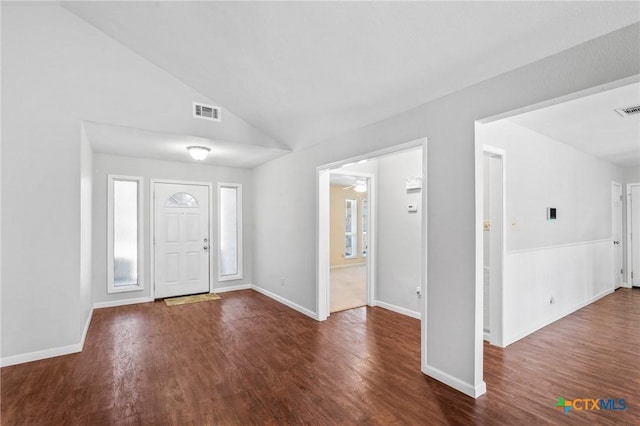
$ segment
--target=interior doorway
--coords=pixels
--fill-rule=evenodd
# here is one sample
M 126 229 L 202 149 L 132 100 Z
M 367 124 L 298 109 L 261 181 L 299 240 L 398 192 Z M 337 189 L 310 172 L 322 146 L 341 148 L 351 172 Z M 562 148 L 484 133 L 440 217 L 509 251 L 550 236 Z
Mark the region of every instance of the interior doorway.
M 624 279 L 623 270 L 623 240 L 622 223 L 623 219 L 622 212 L 622 202 L 623 198 L 622 193 L 622 185 L 617 182 L 612 182 L 612 239 L 613 261 L 613 277 L 614 289 L 620 288 L 623 284 Z
M 372 178 L 365 173 L 354 174 L 347 171 L 331 171 L 330 184 L 330 236 L 329 313 L 351 309 L 367 305 L 368 283 L 367 275 L 368 255 L 369 220 L 368 206 L 370 182 Z
M 344 198 L 339 206 L 341 215 L 353 214 L 352 228 L 347 229 L 346 220 L 334 241 L 339 241 L 338 253 L 352 262 L 363 264 L 366 274 L 366 306 L 378 306 L 417 318 L 424 317 L 426 280 L 426 187 L 422 190 L 426 175 L 426 139 L 421 139 L 386 149 L 317 167 L 318 197 L 317 226 L 318 249 L 317 270 L 317 309 L 318 321 L 326 320 L 330 314 L 331 288 L 331 222 L 330 218 L 331 178 L 335 175 L 346 175 L 355 180 L 350 186 L 366 186 L 366 197 L 351 197 L 349 202 Z M 378 217 L 385 217 L 388 226 L 378 230 Z M 365 224 L 365 229 L 355 226 L 356 221 Z M 386 255 L 377 250 L 379 242 Z M 378 202 L 383 198 L 388 200 L 383 206 Z M 354 260 L 348 259 L 357 254 L 361 258 Z M 384 281 L 378 282 L 379 276 L 387 276 Z
M 629 285 L 633 287 L 640 287 L 640 183 L 627 184 L 627 216 L 628 266 L 629 272 L 627 277 Z
M 502 346 L 502 309 L 504 246 L 504 210 L 505 206 L 504 197 L 504 171 L 505 151 L 494 147 L 483 146 L 483 277 L 483 333 L 484 339 L 495 345 Z

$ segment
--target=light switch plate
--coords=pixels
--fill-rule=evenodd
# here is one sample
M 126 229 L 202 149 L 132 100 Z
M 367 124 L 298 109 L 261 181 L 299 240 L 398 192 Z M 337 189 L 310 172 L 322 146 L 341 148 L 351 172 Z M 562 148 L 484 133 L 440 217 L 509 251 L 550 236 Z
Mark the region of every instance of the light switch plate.
M 420 189 L 422 188 L 422 179 L 420 178 L 408 178 L 406 182 L 406 188 L 407 190 Z

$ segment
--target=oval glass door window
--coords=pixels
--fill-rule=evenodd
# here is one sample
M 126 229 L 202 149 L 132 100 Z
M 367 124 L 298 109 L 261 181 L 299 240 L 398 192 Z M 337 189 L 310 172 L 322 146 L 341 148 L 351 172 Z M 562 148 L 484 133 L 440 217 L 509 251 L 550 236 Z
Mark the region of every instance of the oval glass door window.
M 178 192 L 169 197 L 165 203 L 165 207 L 175 207 L 190 208 L 199 207 L 197 200 L 191 195 L 185 192 Z

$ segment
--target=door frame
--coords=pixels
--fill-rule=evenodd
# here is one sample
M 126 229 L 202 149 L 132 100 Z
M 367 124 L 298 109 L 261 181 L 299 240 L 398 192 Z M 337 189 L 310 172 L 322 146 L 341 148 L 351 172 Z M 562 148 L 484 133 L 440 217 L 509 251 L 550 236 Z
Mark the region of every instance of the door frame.
M 209 262 L 209 292 L 212 293 L 214 267 L 212 254 L 214 246 L 217 252 L 217 244 L 213 246 L 213 202 L 212 198 L 213 194 L 213 183 L 209 182 L 188 181 L 168 179 L 150 178 L 149 217 L 149 236 L 150 258 L 150 298 L 155 301 L 155 191 L 155 184 L 162 184 L 189 185 L 206 186 L 208 189 L 208 218 L 209 230 L 208 234 L 209 242 L 209 248 L 208 252 Z
M 476 159 L 476 165 L 480 165 L 476 169 L 476 249 L 476 289 L 484 289 L 484 245 L 483 241 L 484 201 L 483 197 L 484 191 L 484 169 L 483 162 L 485 154 L 500 158 L 502 163 L 502 195 L 501 199 L 502 209 L 502 220 L 498 228 L 501 232 L 500 239 L 500 248 L 498 252 L 491 251 L 491 260 L 498 254 L 500 259 L 500 267 L 495 269 L 491 265 L 489 294 L 490 302 L 490 322 L 491 326 L 489 340 L 490 344 L 500 347 L 505 347 L 504 338 L 504 298 L 505 280 L 506 226 L 507 217 L 506 206 L 506 194 L 507 184 L 506 173 L 507 155 L 506 150 L 482 143 L 479 155 Z M 479 313 L 483 320 L 484 304 L 484 297 L 482 297 L 481 309 Z M 493 279 L 498 271 L 499 280 Z M 482 333 L 484 341 L 484 330 L 481 326 Z
M 376 250 L 375 239 L 377 235 L 376 208 L 377 204 L 377 183 L 375 174 L 363 172 L 344 170 L 339 169 L 337 170 L 329 170 L 329 175 L 334 174 L 347 176 L 362 177 L 368 179 L 367 197 L 368 207 L 368 229 L 367 233 L 368 243 L 366 262 L 366 304 L 369 306 L 375 306 L 375 290 L 376 276 L 374 267 L 376 259 Z M 328 304 L 327 309 L 327 317 L 331 315 L 330 308 L 330 294 L 331 290 L 330 275 L 330 260 L 329 263 L 329 270 L 326 275 L 327 279 L 327 290 L 326 299 Z M 362 235 L 358 233 L 357 238 L 358 244 L 356 246 L 361 253 Z M 357 211 L 359 221 L 362 216 L 359 206 Z M 329 240 L 326 244 L 330 244 L 330 227 L 329 230 Z
M 426 329 L 425 322 L 426 316 L 427 288 L 427 156 L 427 138 L 421 138 L 405 143 L 316 167 L 317 208 L 316 213 L 316 245 L 317 249 L 316 270 L 316 313 L 318 321 L 325 321 L 329 315 L 329 304 L 328 295 L 330 260 L 329 254 L 330 244 L 330 217 L 329 212 L 330 192 L 330 174 L 332 170 L 364 160 L 372 159 L 414 148 L 422 148 L 423 163 L 422 168 L 422 224 L 421 237 L 422 241 L 421 294 L 421 328 L 422 342 L 421 346 L 422 366 L 426 366 Z M 369 246 L 367 268 L 372 271 L 368 297 L 372 297 L 371 306 L 375 306 L 375 278 L 377 225 L 376 218 L 376 204 L 377 188 L 374 180 L 371 185 L 371 191 L 368 195 L 369 231 Z
M 625 245 L 627 253 L 627 262 L 625 274 L 626 280 L 623 284 L 624 287 L 631 288 L 633 287 L 633 281 L 631 277 L 631 273 L 633 265 L 633 249 L 631 236 L 632 214 L 632 188 L 637 186 L 640 187 L 640 182 L 638 183 L 626 183 L 626 190 L 626 238 Z
M 615 261 L 616 258 L 615 253 L 616 248 L 614 243 L 613 243 L 615 235 L 615 223 L 616 219 L 619 220 L 620 230 L 620 239 L 619 244 L 622 251 L 620 259 L 622 266 L 620 269 L 624 270 L 624 246 L 625 248 L 623 225 L 624 220 L 623 215 L 624 208 L 622 204 L 623 202 L 623 196 L 624 190 L 622 184 L 616 181 L 611 181 L 611 188 L 612 193 L 611 202 L 611 225 L 612 235 L 611 239 L 612 255 L 612 263 L 614 264 L 613 277 L 613 290 L 624 286 L 625 284 L 624 273 L 622 273 L 620 287 L 616 287 L 616 279 L 618 276 L 618 268 Z M 615 201 L 613 198 L 613 192 L 615 187 L 619 187 L 620 197 L 620 215 L 616 218 L 614 214 L 615 208 Z

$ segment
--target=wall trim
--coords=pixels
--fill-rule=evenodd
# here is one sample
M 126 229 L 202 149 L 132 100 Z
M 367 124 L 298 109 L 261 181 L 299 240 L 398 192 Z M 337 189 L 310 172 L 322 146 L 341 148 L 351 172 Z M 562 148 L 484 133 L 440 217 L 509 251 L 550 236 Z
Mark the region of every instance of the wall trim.
M 539 322 L 535 325 L 506 337 L 503 348 L 541 329 L 550 324 L 555 322 L 584 307 L 614 292 L 614 288 L 609 288 L 586 300 L 577 304 L 570 308 L 558 314 L 550 316 L 547 318 Z
M 92 319 L 93 311 L 93 307 L 88 314 L 82 333 L 81 338 L 79 343 L 65 346 L 20 354 L 7 357 L 0 358 L 0 367 L 5 367 L 54 357 L 59 356 L 82 352 L 88 331 Z
M 612 238 L 607 238 L 605 239 L 594 240 L 579 242 L 571 243 L 556 245 L 540 247 L 531 248 L 518 250 L 507 250 L 505 254 L 516 254 L 529 252 L 536 251 L 553 250 L 554 249 L 571 247 L 583 245 L 603 243 L 604 242 L 610 242 Z
M 381 300 L 375 300 L 374 305 L 375 306 L 395 312 L 404 315 L 417 319 L 421 320 L 421 313 L 419 312 L 408 309 L 395 305 L 380 301 Z
M 252 284 L 239 284 L 241 285 L 229 286 L 222 287 L 216 288 L 212 288 L 210 292 L 213 293 L 221 293 L 235 291 L 252 289 Z
M 95 302 L 93 306 L 94 309 L 97 309 L 113 307 L 129 305 L 133 304 L 153 302 L 155 300 L 150 297 L 142 297 L 140 298 L 130 298 L 126 299 L 109 301 L 101 302 Z
M 76 343 L 76 344 L 36 351 L 0 358 L 0 367 L 4 367 L 36 361 L 54 357 L 82 352 L 82 347 L 80 343 Z
M 455 389 L 473 398 L 477 398 L 485 393 L 486 393 L 486 384 L 483 380 L 479 385 L 475 386 L 444 372 L 437 368 L 427 364 L 423 369 L 423 373 Z
M 308 309 L 272 292 L 252 283 L 251 288 L 256 291 L 293 309 L 313 319 L 318 320 L 318 315 Z

